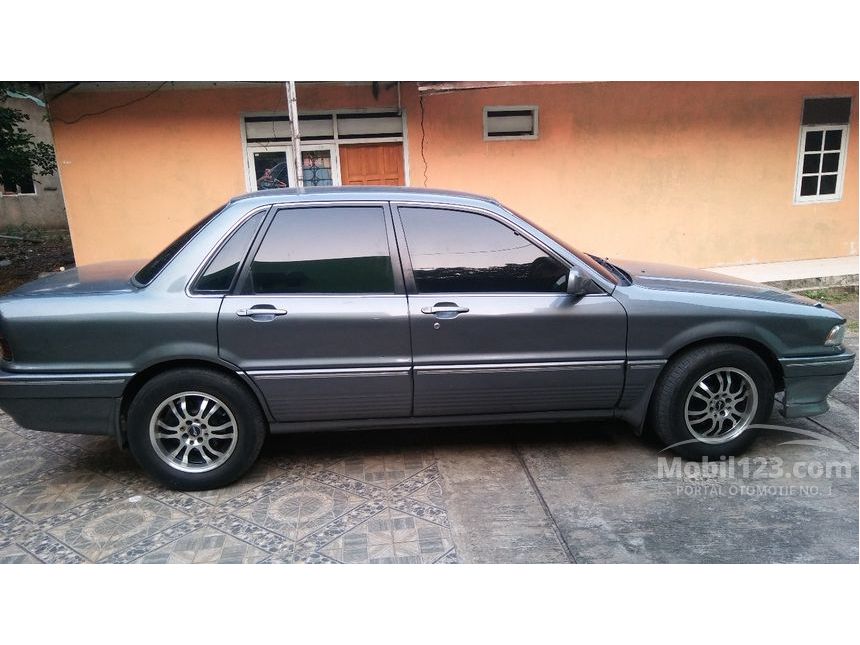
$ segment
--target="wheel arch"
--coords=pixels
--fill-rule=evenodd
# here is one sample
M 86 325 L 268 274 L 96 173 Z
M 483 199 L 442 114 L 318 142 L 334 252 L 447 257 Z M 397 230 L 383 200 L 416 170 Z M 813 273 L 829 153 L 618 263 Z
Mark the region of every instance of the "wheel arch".
M 618 416 L 633 426 L 635 432 L 638 436 L 643 433 L 651 406 L 654 399 L 656 385 L 670 363 L 680 355 L 704 346 L 719 344 L 731 344 L 743 347 L 753 352 L 765 363 L 773 379 L 775 392 L 784 389 L 784 378 L 783 371 L 774 351 L 765 344 L 758 340 L 743 336 L 731 335 L 715 335 L 695 339 L 678 346 L 667 356 L 667 360 L 654 375 L 642 394 L 637 400 L 627 407 L 618 411 Z
M 718 344 L 732 344 L 744 347 L 757 355 L 766 364 L 774 382 L 774 389 L 778 392 L 784 388 L 784 373 L 775 353 L 765 344 L 758 340 L 747 337 L 726 335 L 702 338 L 684 345 L 674 350 L 668 357 L 666 364 L 660 372 L 661 375 L 669 363 L 680 355 L 703 346 Z
M 240 384 L 248 391 L 257 402 L 267 421 L 271 423 L 273 419 L 263 396 L 251 379 L 234 367 L 214 361 L 196 358 L 184 358 L 167 360 L 155 363 L 136 373 L 128 382 L 125 387 L 118 407 L 116 424 L 119 442 L 124 448 L 127 444 L 126 433 L 126 419 L 128 409 L 132 401 L 143 386 L 154 377 L 169 371 L 180 369 L 203 369 L 220 373 L 230 378 Z

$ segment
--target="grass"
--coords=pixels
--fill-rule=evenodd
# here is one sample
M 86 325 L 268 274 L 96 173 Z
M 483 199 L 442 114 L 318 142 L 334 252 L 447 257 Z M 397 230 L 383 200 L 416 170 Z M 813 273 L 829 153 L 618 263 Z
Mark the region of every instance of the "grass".
M 833 288 L 807 290 L 798 292 L 802 295 L 829 305 L 840 304 L 858 299 L 857 287 L 831 287 Z
M 858 320 L 849 320 L 847 323 L 847 329 L 851 332 L 857 333 L 860 329 L 860 323 L 858 323 Z

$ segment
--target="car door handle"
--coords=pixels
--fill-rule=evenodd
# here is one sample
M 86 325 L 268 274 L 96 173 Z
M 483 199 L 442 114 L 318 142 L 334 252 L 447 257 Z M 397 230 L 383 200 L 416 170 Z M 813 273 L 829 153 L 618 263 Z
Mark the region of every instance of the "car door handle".
M 421 313 L 431 315 L 446 314 L 454 314 L 467 313 L 470 311 L 468 307 L 459 306 L 453 303 L 437 303 L 435 306 L 421 307 Z
M 269 316 L 282 316 L 288 314 L 287 310 L 271 307 L 256 306 L 246 309 L 240 309 L 236 311 L 236 315 L 240 317 Z

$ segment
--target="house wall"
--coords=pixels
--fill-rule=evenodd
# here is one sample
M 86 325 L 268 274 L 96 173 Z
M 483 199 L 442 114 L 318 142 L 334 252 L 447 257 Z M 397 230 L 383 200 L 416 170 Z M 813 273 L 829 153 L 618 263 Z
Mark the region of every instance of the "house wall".
M 641 83 L 591 83 L 497 88 L 433 95 L 424 98 L 424 145 L 427 185 L 490 194 L 580 249 L 607 256 L 679 263 L 698 267 L 855 255 L 858 251 L 857 83 Z M 793 205 L 799 134 L 803 98 L 814 96 L 853 96 L 844 191 L 840 202 Z M 483 141 L 482 108 L 486 105 L 539 105 L 539 136 L 537 140 Z M 421 146 L 421 112 L 415 86 L 404 86 L 403 101 L 407 105 L 412 185 L 425 186 Z
M 72 242 L 77 264 L 108 260 L 152 257 L 196 221 L 235 195 L 246 192 L 241 114 L 248 112 L 287 112 L 284 85 L 262 86 L 181 90 L 165 89 L 126 107 L 68 124 L 82 114 L 96 112 L 145 96 L 147 92 L 107 91 L 84 93 L 70 92 L 50 104 L 56 148 L 65 195 Z M 297 99 L 303 110 L 397 106 L 396 89 L 381 92 L 375 100 L 369 84 L 337 85 L 299 85 Z
M 19 228 L 49 230 L 66 228 L 66 216 L 59 174 L 55 172 L 50 175 L 34 177 L 35 194 L 16 195 L 12 196 L 0 194 L 0 231 Z M 45 118 L 47 110 L 28 99 L 24 99 L 8 97 L 3 105 L 17 109 L 28 115 L 29 119 L 22 126 L 33 135 L 36 141 L 52 143 L 51 126 Z
M 434 186 L 492 195 L 577 247 L 603 255 L 709 266 L 852 255 L 857 255 L 857 83 L 593 83 L 495 88 L 425 96 L 423 136 L 416 83 L 401 84 L 401 100 L 407 116 L 407 150 L 412 186 Z M 70 124 L 64 122 L 145 96 L 145 92 L 70 92 L 51 105 L 55 139 L 75 254 L 79 263 L 131 257 L 149 257 L 203 215 L 245 189 L 241 113 L 286 110 L 283 86 L 164 90 L 131 105 Z M 804 96 L 853 96 L 845 185 L 841 202 L 793 205 L 801 110 Z M 397 106 L 396 90 L 383 91 L 375 100 L 368 84 L 299 85 L 300 111 Z M 483 106 L 526 104 L 540 106 L 539 139 L 524 141 L 483 141 Z

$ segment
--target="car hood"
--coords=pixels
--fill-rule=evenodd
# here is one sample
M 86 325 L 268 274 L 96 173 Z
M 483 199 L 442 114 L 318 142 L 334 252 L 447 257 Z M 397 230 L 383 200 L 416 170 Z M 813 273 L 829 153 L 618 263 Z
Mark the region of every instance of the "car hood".
M 736 296 L 814 306 L 822 305 L 807 297 L 765 285 L 711 271 L 650 262 L 611 259 L 610 261 L 628 273 L 634 284 L 643 287 L 669 291 Z
M 64 271 L 54 273 L 21 286 L 7 295 L 14 296 L 53 296 L 70 294 L 90 294 L 128 292 L 136 290 L 129 280 L 142 265 L 142 261 L 114 261 L 87 265 Z

